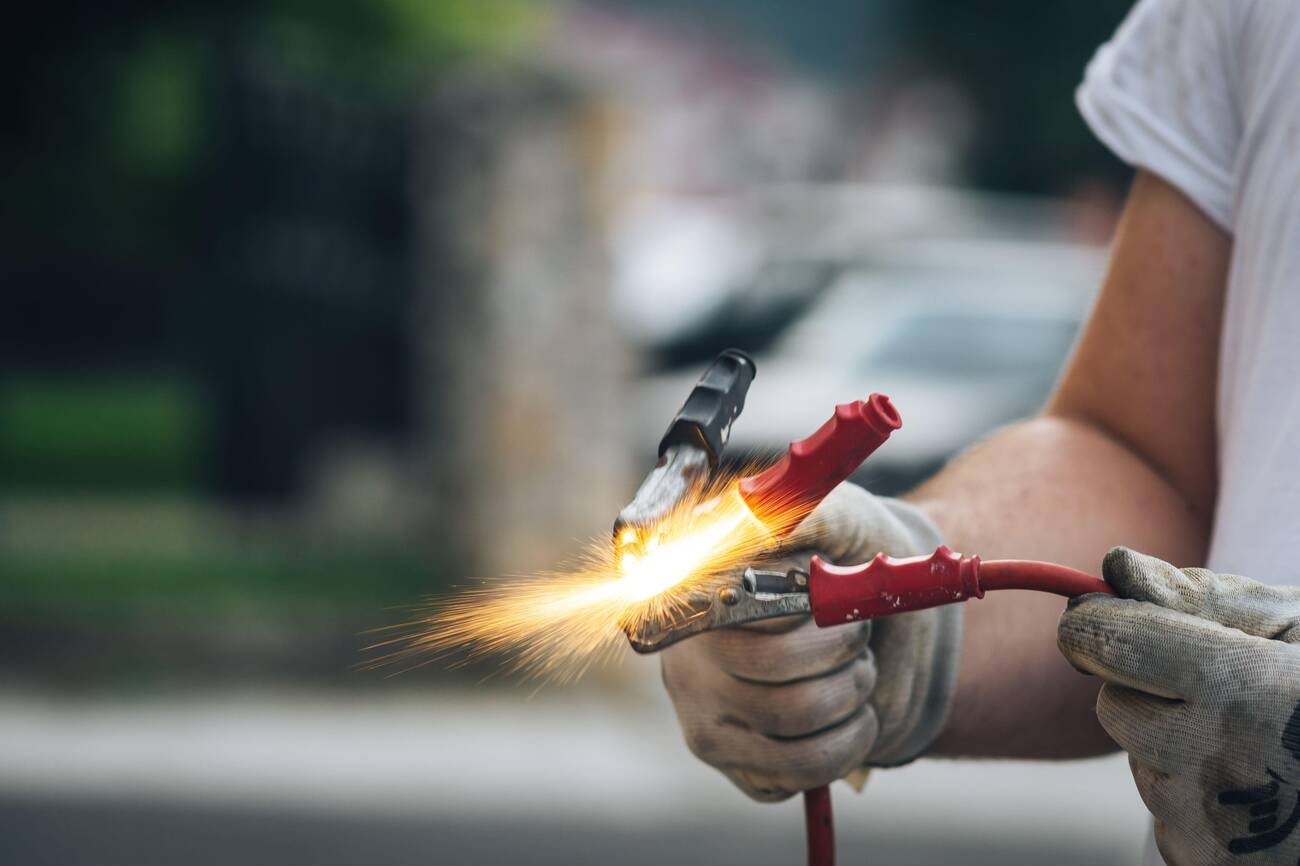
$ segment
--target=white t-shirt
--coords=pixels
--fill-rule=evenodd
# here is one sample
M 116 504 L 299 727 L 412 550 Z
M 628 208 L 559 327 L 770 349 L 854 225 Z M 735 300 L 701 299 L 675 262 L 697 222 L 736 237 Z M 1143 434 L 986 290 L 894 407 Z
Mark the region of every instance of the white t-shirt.
M 1090 64 L 1077 96 L 1079 108 L 1096 135 L 1121 158 L 1167 179 L 1234 237 L 1222 334 L 1217 396 L 1219 492 L 1208 567 L 1272 583 L 1300 584 L 1300 564 L 1292 554 L 1300 540 L 1300 3 L 1295 0 L 1142 0 Z
M 1110 42 L 1098 50 L 1077 93 L 1078 106 L 1091 128 L 1121 159 L 1167 179 L 1234 238 L 1222 332 L 1217 395 L 1219 490 L 1208 567 L 1277 584 L 1300 584 L 1300 565 L 1292 554 L 1300 540 L 1300 0 L 1140 0 Z

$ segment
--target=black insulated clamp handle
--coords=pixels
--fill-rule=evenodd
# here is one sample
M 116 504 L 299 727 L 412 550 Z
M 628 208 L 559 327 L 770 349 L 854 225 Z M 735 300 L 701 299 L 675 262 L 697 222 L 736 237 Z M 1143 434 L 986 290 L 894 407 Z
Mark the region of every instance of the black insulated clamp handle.
M 743 410 L 745 397 L 757 371 L 753 360 L 741 350 L 732 348 L 722 352 L 704 373 L 660 441 L 658 454 L 662 457 L 670 447 L 687 443 L 707 452 L 711 470 L 716 468 L 721 453 L 727 441 L 732 424 Z

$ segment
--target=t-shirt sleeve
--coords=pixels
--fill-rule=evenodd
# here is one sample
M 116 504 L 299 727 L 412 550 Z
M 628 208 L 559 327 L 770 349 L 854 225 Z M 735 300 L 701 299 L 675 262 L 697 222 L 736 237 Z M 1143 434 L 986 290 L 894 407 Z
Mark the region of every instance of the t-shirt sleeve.
M 1236 20 L 1237 0 L 1140 0 L 1111 40 L 1102 46 L 1091 61 L 1075 96 L 1080 111 L 1093 132 L 1123 161 L 1161 176 L 1179 189 L 1222 228 L 1231 232 L 1235 159 L 1241 135 L 1241 108 L 1236 94 L 1238 71 Z

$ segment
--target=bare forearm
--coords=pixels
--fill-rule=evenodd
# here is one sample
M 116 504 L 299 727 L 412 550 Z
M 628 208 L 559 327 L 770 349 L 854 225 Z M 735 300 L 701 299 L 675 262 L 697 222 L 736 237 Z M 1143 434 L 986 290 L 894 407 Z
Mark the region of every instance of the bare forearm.
M 911 497 L 933 516 L 954 548 L 986 558 L 1040 558 L 1097 573 L 1106 550 L 1122 544 L 1183 566 L 1203 562 L 1216 493 L 1215 398 L 1218 341 L 1231 239 L 1174 187 L 1149 172 L 1139 171 L 1127 202 L 1100 297 L 1044 417 L 1003 431 L 958 459 Z M 1074 671 L 1057 651 L 1055 636 L 1062 600 L 1033 593 L 1006 592 L 967 605 L 960 673 L 947 729 L 937 745 L 942 754 L 1068 758 L 1113 749 L 1093 714 L 1098 683 Z
M 1195 513 L 1177 491 L 1132 451 L 1090 424 L 1062 417 L 1043 417 L 1003 430 L 954 462 L 908 498 L 932 514 L 952 548 L 986 558 L 1040 558 L 1096 573 L 1108 548 L 1122 544 L 1180 563 L 1201 563 L 1207 539 L 1207 515 Z M 1065 603 L 1059 598 L 1033 593 L 1003 591 L 967 605 L 960 672 L 948 727 L 936 747 L 940 754 L 1015 757 L 1071 757 L 1100 753 L 1114 748 L 1092 713 L 1099 684 L 1072 669 L 1055 648 L 1056 621 Z

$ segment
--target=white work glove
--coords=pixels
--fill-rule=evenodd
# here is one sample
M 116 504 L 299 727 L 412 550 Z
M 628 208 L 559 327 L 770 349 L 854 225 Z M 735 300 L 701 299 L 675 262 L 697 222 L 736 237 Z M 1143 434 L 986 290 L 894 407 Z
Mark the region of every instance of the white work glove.
M 951 606 L 821 629 L 808 617 L 791 617 L 703 633 L 662 652 L 662 674 L 689 748 L 698 758 L 720 770 L 754 800 L 775 801 L 841 778 L 862 767 L 898 765 L 918 757 L 936 740 L 945 720 L 953 686 L 960 635 L 960 606 Z M 807 569 L 813 551 L 838 564 L 862 563 L 879 552 L 900 556 L 931 553 L 941 542 L 937 529 L 921 512 L 906 503 L 875 497 L 851 483 L 838 486 L 789 538 L 780 561 L 763 567 Z
M 1098 720 L 1130 757 L 1130 766 L 1141 797 L 1154 816 L 1157 846 L 1170 865 L 1231 862 L 1235 864 L 1296 863 L 1300 855 L 1300 622 L 1300 589 L 1269 587 L 1246 578 L 1198 569 L 1179 569 L 1157 559 L 1118 547 L 1105 558 L 1103 574 L 1123 599 L 1094 594 L 1074 600 L 1059 621 L 1058 644 L 1074 666 L 1105 679 L 1097 704 Z

